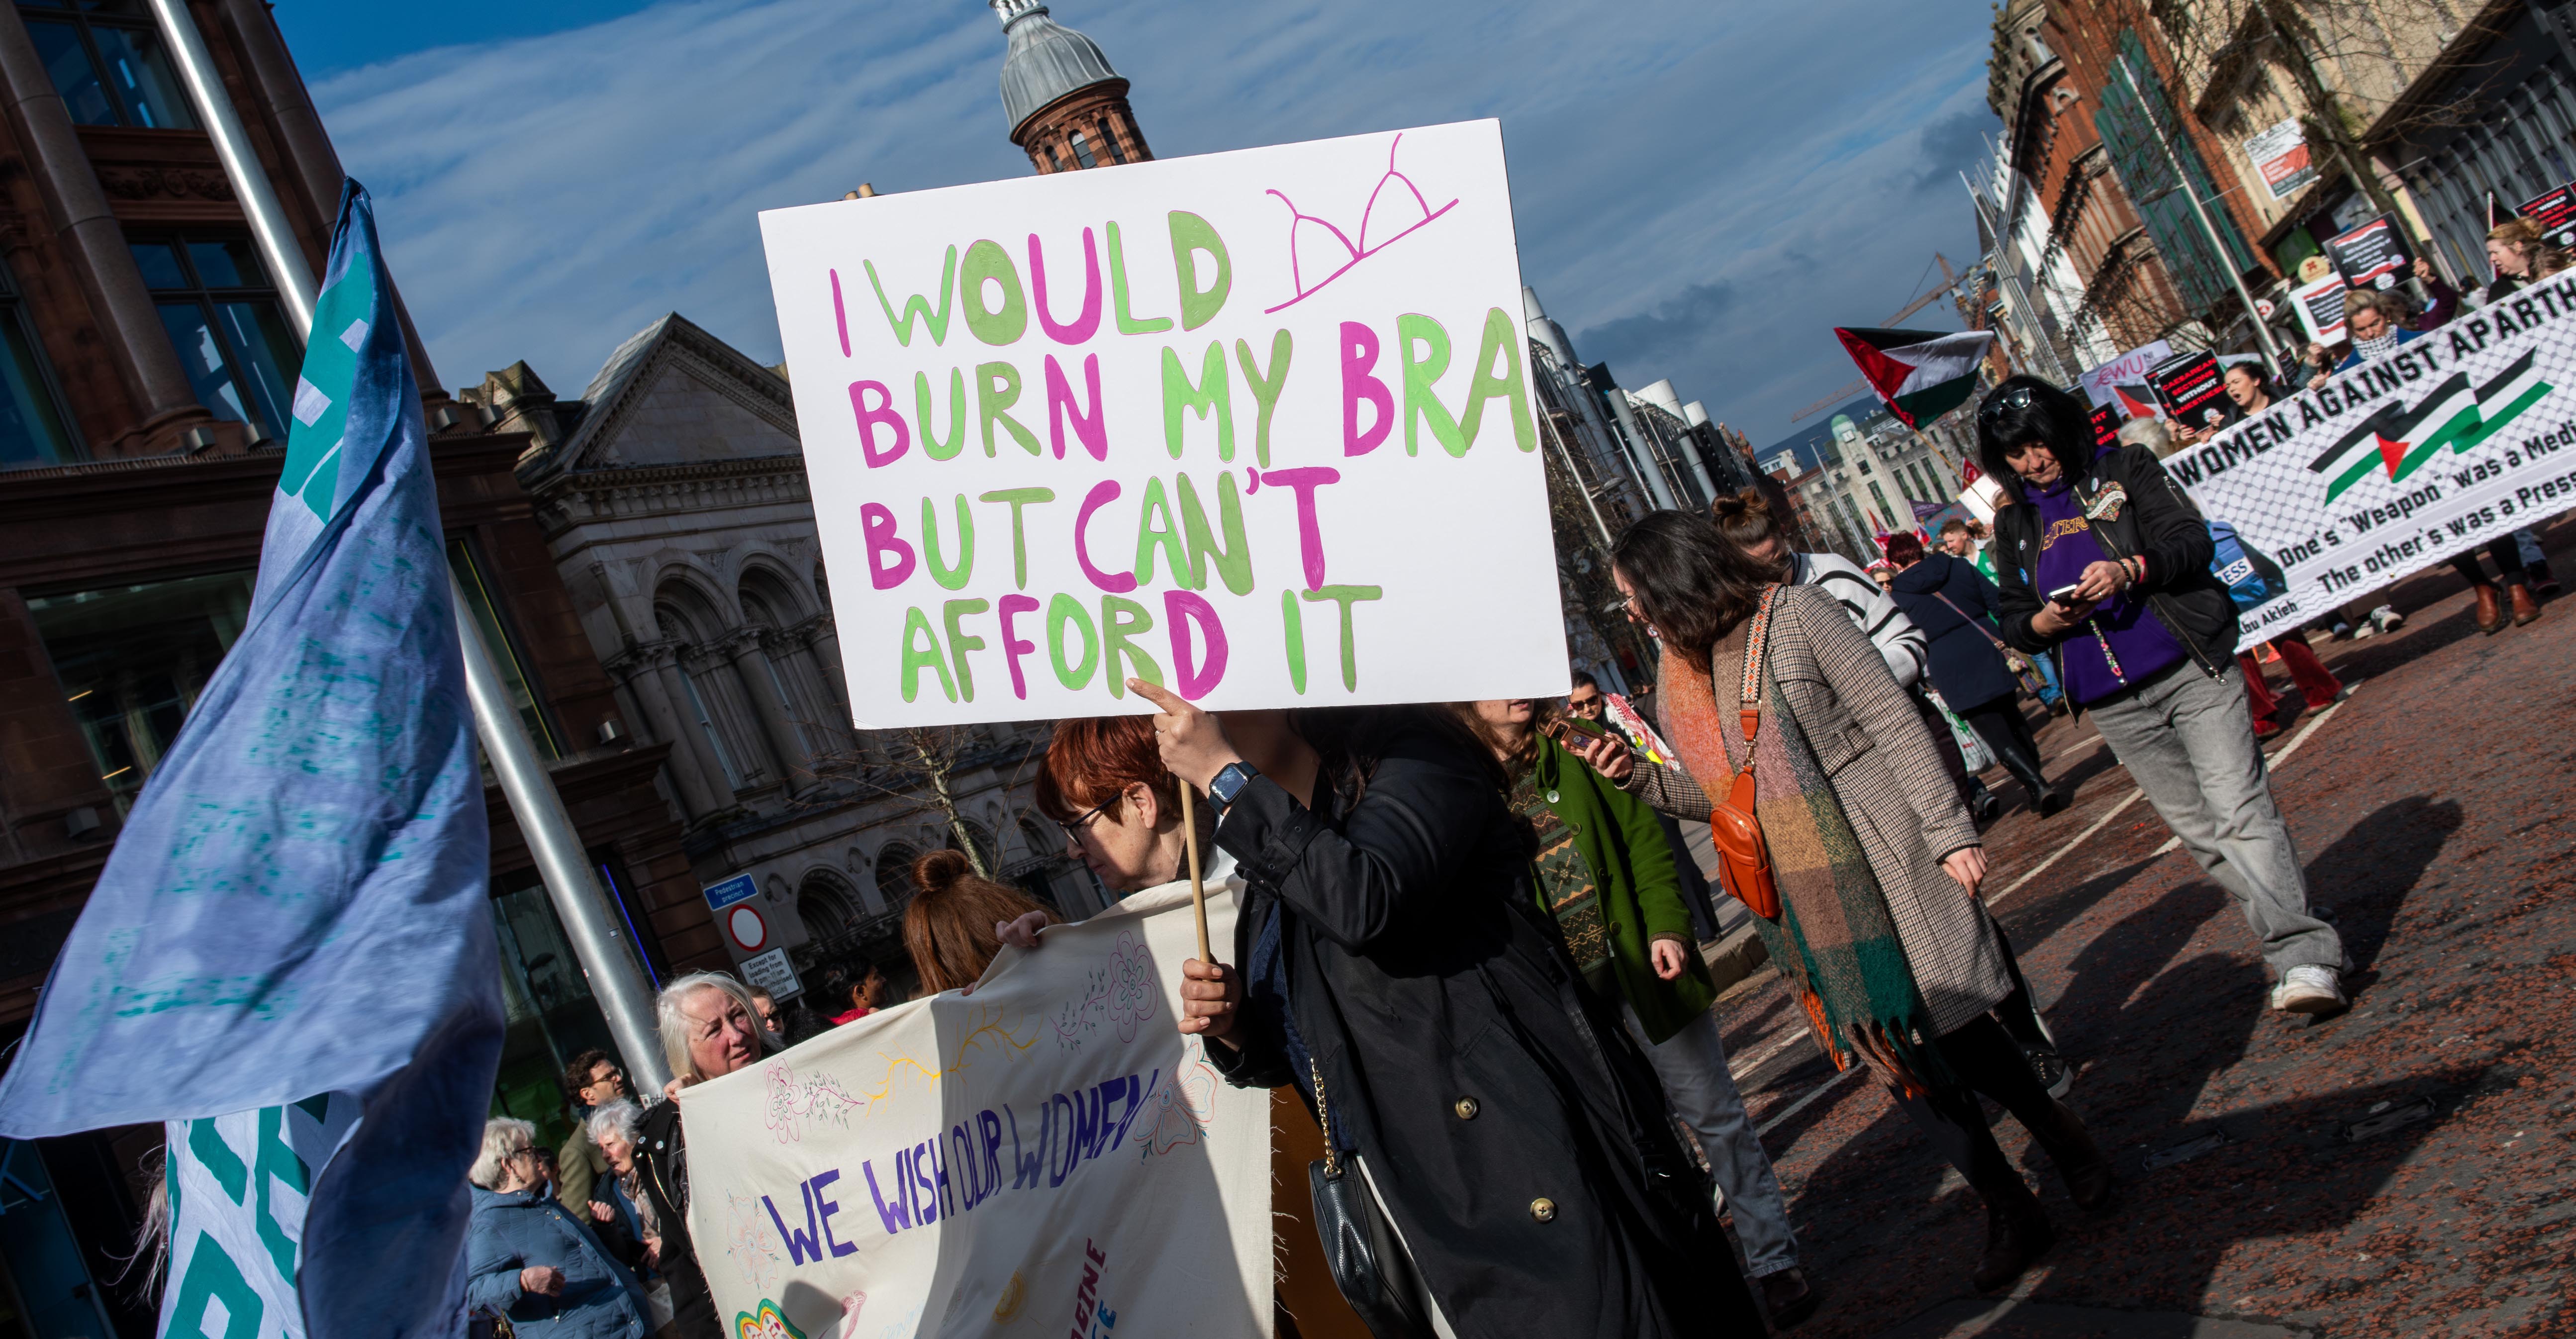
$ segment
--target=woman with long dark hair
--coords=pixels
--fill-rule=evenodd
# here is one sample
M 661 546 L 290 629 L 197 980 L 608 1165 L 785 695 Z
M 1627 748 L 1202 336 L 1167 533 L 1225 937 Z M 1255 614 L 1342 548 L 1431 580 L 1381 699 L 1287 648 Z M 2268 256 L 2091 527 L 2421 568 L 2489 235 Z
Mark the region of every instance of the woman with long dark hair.
M 2098 452 L 2085 405 L 2045 380 L 2016 375 L 1988 393 L 1977 414 L 1981 462 L 2009 500 L 1995 518 L 1998 597 L 2004 638 L 2026 651 L 2056 656 L 2070 702 L 2084 712 L 2186 849 L 2239 902 L 2278 978 L 2270 1003 L 2276 1010 L 2325 1015 L 2348 1007 L 2340 979 L 2345 956 L 2335 929 L 2311 913 L 2298 849 L 2275 803 L 2245 694 L 2227 681 L 2240 633 L 2228 586 L 2211 569 L 2213 539 L 2200 513 L 2144 445 Z
M 1868 1062 L 1988 1206 L 1988 1243 L 1972 1279 L 1981 1290 L 2006 1286 L 2054 1242 L 2054 1231 L 2038 1200 L 1991 1136 L 1978 1094 L 2001 1102 L 2049 1153 L 2080 1206 L 2101 1209 L 2114 1197 L 2113 1171 L 2074 1113 L 2048 1095 L 2016 1042 L 1988 1012 L 2013 991 L 2005 951 L 1974 897 L 1986 865 L 1974 825 L 1944 773 L 1929 731 L 1867 639 L 1823 589 L 1788 585 L 1696 518 L 1668 511 L 1631 525 L 1613 550 L 1613 576 L 1630 609 L 1663 643 L 1664 726 L 1682 765 L 1654 764 L 1606 740 L 1585 750 L 1587 761 L 1659 810 L 1706 822 L 1741 770 L 1750 768 L 1778 895 L 1777 915 L 1755 921 L 1835 1063 Z M 1748 742 L 1743 709 L 1759 711 Z
M 1127 685 L 1163 709 L 1154 719 L 1165 766 L 1220 810 L 1215 837 L 1246 887 L 1229 964 L 1184 963 L 1182 1031 L 1207 1037 L 1209 1060 L 1238 1086 L 1295 1085 L 1400 1235 L 1427 1305 L 1421 1332 L 1481 1337 L 1761 1335 L 1762 1322 L 1669 1121 L 1656 1077 L 1615 1018 L 1590 1000 L 1531 883 L 1529 830 L 1503 804 L 1500 768 L 1463 725 L 1436 707 L 1210 714 L 1147 682 Z

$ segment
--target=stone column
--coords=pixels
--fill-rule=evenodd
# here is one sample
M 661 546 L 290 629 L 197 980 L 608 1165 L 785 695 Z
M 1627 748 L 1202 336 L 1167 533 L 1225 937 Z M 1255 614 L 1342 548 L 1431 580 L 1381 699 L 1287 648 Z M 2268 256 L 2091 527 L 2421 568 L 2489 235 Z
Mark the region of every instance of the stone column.
M 46 203 L 48 215 L 95 319 L 108 357 L 115 360 L 140 413 L 139 433 L 172 435 L 188 420 L 211 420 L 211 413 L 199 405 L 68 112 L 15 4 L 0 6 L 0 76 L 30 171 Z
M 765 739 L 780 765 L 779 775 L 784 788 L 791 793 L 812 785 L 811 760 L 780 695 L 759 630 L 739 630 L 723 647 L 746 687 Z M 800 766 L 806 770 L 805 784 L 799 785 L 795 776 Z
M 844 712 L 844 720 L 839 723 L 846 727 L 855 714 L 847 683 L 837 632 L 836 622 L 832 614 L 825 612 L 808 621 L 803 630 L 815 658 Z
M 639 648 L 632 657 L 610 665 L 611 672 L 620 676 L 646 717 L 653 734 L 673 745 L 666 763 L 680 797 L 692 817 L 702 817 L 729 806 L 730 796 L 719 797 L 714 790 L 722 785 L 721 770 L 706 758 L 695 722 L 675 705 L 663 686 L 662 672 L 672 667 L 668 645 Z
M 679 723 L 676 737 L 681 748 L 689 751 L 695 761 L 693 765 L 707 790 L 724 792 L 715 807 L 719 809 L 732 806 L 733 799 L 722 762 L 711 753 L 712 744 L 707 738 L 690 703 L 688 687 L 683 678 L 685 671 L 678 662 L 676 644 L 663 641 L 649 648 L 654 654 L 652 677 L 659 683 L 665 700 Z

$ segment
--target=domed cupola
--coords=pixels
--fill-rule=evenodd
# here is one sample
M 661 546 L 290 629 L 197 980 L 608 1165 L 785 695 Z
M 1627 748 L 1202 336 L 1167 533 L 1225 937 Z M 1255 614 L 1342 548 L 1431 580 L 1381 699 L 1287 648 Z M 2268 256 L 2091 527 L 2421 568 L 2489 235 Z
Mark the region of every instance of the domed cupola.
M 999 85 L 1014 144 L 1024 148 L 1041 174 L 1152 159 L 1126 98 L 1130 83 L 1116 73 L 1097 44 L 1083 34 L 1056 22 L 1039 0 L 987 0 L 1004 26 L 1008 44 Z

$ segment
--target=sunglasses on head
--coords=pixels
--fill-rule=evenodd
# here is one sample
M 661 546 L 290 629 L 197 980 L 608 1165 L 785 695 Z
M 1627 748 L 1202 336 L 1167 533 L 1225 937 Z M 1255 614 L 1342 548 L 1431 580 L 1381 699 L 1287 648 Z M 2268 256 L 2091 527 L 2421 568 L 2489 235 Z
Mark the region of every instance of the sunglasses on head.
M 2029 408 L 2035 398 L 2035 387 L 2022 386 L 2012 388 L 1989 397 L 1979 410 L 1980 421 L 1991 421 L 2007 408 L 2016 410 Z

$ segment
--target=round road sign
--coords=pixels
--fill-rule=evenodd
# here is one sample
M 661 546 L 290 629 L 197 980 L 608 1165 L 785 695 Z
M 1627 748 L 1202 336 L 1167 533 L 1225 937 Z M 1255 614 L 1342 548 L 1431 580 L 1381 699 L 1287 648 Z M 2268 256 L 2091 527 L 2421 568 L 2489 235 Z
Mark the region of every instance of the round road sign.
M 765 920 L 755 908 L 747 904 L 737 904 L 724 912 L 724 925 L 727 932 L 741 950 L 747 953 L 761 951 L 767 945 L 767 929 Z

